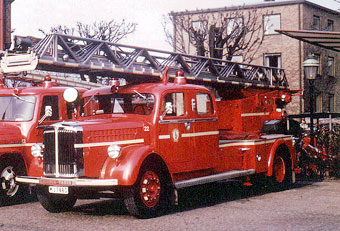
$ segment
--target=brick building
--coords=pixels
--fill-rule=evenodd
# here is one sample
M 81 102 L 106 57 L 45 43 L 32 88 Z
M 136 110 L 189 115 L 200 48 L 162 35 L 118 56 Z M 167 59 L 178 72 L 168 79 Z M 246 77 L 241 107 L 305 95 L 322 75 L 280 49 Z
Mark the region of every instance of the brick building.
M 245 5 L 241 7 L 229 7 L 203 10 L 176 12 L 170 14 L 173 18 L 180 17 L 190 17 L 193 27 L 202 22 L 200 20 L 203 14 L 208 14 L 215 15 L 221 12 L 249 11 L 256 9 L 258 23 L 262 23 L 261 34 L 257 36 L 264 36 L 262 43 L 252 61 L 255 65 L 273 66 L 284 68 L 291 89 L 304 89 L 304 95 L 300 97 L 295 97 L 288 110 L 289 113 L 297 114 L 309 111 L 308 82 L 304 79 L 303 66 L 303 62 L 310 54 L 320 61 L 319 76 L 316 82 L 315 104 L 314 107 L 316 112 L 340 112 L 340 70 L 338 66 L 340 54 L 296 40 L 275 32 L 276 29 L 291 30 L 311 30 L 334 31 L 340 31 L 340 13 L 334 10 L 303 0 L 279 1 L 264 1 L 263 3 L 250 5 Z M 187 51 L 192 54 L 197 54 L 197 51 L 191 47 L 190 43 L 186 42 Z M 237 61 L 242 61 L 242 52 L 239 52 L 235 57 Z M 177 40 L 176 25 L 174 25 L 175 29 L 174 38 L 174 48 Z
M 9 48 L 11 44 L 11 3 L 15 0 L 0 0 L 0 50 L 2 50 L 9 49 Z

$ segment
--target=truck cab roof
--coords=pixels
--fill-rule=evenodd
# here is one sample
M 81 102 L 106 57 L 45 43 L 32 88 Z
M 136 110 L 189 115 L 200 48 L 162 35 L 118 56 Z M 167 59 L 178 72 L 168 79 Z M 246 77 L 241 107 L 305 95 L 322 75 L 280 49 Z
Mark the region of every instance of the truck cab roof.
M 209 90 L 206 87 L 198 85 L 187 84 L 183 84 L 167 83 L 168 84 L 160 83 L 146 83 L 142 84 L 132 85 L 127 85 L 119 87 L 118 88 L 118 92 L 121 93 L 125 93 L 137 91 L 137 92 L 146 93 L 160 94 L 165 91 L 172 90 L 186 90 L 205 91 L 205 92 Z M 116 92 L 114 86 L 110 86 L 106 87 L 103 87 L 86 91 L 83 95 L 83 97 L 87 97 L 95 94 L 102 95 L 108 95 L 113 93 Z

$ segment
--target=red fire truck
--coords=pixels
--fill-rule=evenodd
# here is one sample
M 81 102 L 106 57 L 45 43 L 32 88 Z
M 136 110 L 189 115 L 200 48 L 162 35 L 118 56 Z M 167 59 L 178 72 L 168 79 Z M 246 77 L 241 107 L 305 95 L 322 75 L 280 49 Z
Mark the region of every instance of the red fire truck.
M 0 86 L 0 129 L 1 133 L 0 138 L 0 165 L 1 189 L 0 194 L 2 201 L 7 202 L 10 200 L 21 200 L 22 193 L 24 189 L 15 182 L 15 175 L 26 175 L 31 165 L 34 158 L 31 154 L 31 149 L 35 147 L 36 143 L 42 143 L 43 129 L 49 125 L 58 122 L 71 119 L 71 113 L 72 107 L 63 100 L 63 94 L 67 87 L 58 87 L 52 86 L 51 78 L 48 76 L 40 87 L 29 87 L 5 88 L 1 81 Z M 82 94 L 86 89 L 79 89 L 77 90 Z
M 82 105 L 78 108 L 79 116 L 76 120 L 52 124 L 44 129 L 43 146 L 36 145 L 32 153 L 34 157 L 27 176 L 15 177 L 18 182 L 29 184 L 36 187 L 38 198 L 44 208 L 51 212 L 58 212 L 71 209 L 79 198 L 117 197 L 123 199 L 129 212 L 138 217 L 154 216 L 164 211 L 167 205 L 177 203 L 177 189 L 206 183 L 231 179 L 238 179 L 250 184 L 251 178 L 260 176 L 271 179 L 273 184 L 283 186 L 294 182 L 295 152 L 292 135 L 275 134 L 277 123 L 284 121 L 284 106 L 291 101 L 291 93 L 288 89 L 281 69 L 253 66 L 208 58 L 171 53 L 160 62 L 160 55 L 151 55 L 154 50 L 150 51 L 143 48 L 129 47 L 129 52 L 117 49 L 116 44 L 87 39 L 84 45 L 79 45 L 81 38 L 69 36 L 53 35 L 55 39 L 49 38 L 43 44 L 48 44 L 48 41 L 67 41 L 69 46 L 52 52 L 56 58 L 52 63 L 47 54 L 39 54 L 38 65 L 43 66 L 49 61 L 51 65 L 69 67 L 81 66 L 107 75 L 114 72 L 129 80 L 129 85 L 121 86 L 117 83 L 107 87 L 90 90 L 83 94 Z M 153 69 L 161 70 L 165 64 L 170 67 L 165 68 L 161 80 L 155 78 L 158 74 Z M 86 61 L 80 61 L 79 51 L 83 51 L 82 56 L 86 56 L 90 46 L 93 48 Z M 77 98 L 77 90 L 64 99 L 70 103 Z M 180 68 L 184 71 L 176 71 L 176 77 L 167 73 Z M 77 42 L 75 46 L 70 46 L 73 40 Z M 187 81 L 194 82 L 198 84 L 188 84 Z

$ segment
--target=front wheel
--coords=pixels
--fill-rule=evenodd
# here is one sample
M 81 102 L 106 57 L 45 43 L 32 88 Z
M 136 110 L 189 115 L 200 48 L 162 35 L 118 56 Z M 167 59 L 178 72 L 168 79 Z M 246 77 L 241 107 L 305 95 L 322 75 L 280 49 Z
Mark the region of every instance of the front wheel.
M 77 200 L 77 198 L 71 195 L 60 195 L 50 194 L 47 187 L 38 187 L 36 191 L 37 191 L 37 196 L 39 201 L 44 208 L 48 211 L 54 213 L 69 211 L 72 209 L 75 204 Z
M 168 204 L 168 198 L 166 190 L 166 183 L 165 176 L 161 172 L 161 171 L 154 168 L 143 168 L 140 173 L 138 179 L 136 183 L 128 192 L 124 200 L 127 209 L 131 215 L 141 218 L 145 218 L 152 217 L 159 215 L 163 213 Z
M 4 202 L 10 202 L 21 201 L 24 193 L 28 193 L 27 187 L 23 185 L 18 185 L 16 181 L 15 182 L 15 177 L 18 175 L 25 175 L 25 167 L 17 163 L 15 165 L 14 163 L 5 161 L 0 164 L 0 174 L 1 180 L 0 185 L 1 183 L 0 190 L 1 200 Z

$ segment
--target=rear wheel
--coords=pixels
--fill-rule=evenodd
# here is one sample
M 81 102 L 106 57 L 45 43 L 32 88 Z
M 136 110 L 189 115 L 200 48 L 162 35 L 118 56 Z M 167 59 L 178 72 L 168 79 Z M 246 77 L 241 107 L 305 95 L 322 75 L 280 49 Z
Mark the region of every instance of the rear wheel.
M 273 185 L 281 188 L 286 187 L 288 187 L 292 182 L 292 172 L 290 160 L 285 153 L 281 152 L 280 152 L 275 155 L 273 165 L 273 170 L 272 181 Z
M 47 187 L 38 187 L 36 190 L 38 199 L 42 206 L 48 211 L 54 213 L 69 211 L 72 209 L 75 204 L 77 200 L 77 198 L 71 195 L 60 195 L 50 194 Z
M 124 201 L 127 209 L 131 215 L 141 218 L 145 218 L 152 217 L 162 214 L 169 203 L 169 201 L 166 184 L 167 182 L 165 177 L 159 169 L 151 167 L 146 167 L 141 170 L 137 181 L 135 185 L 130 189 L 125 198 Z

